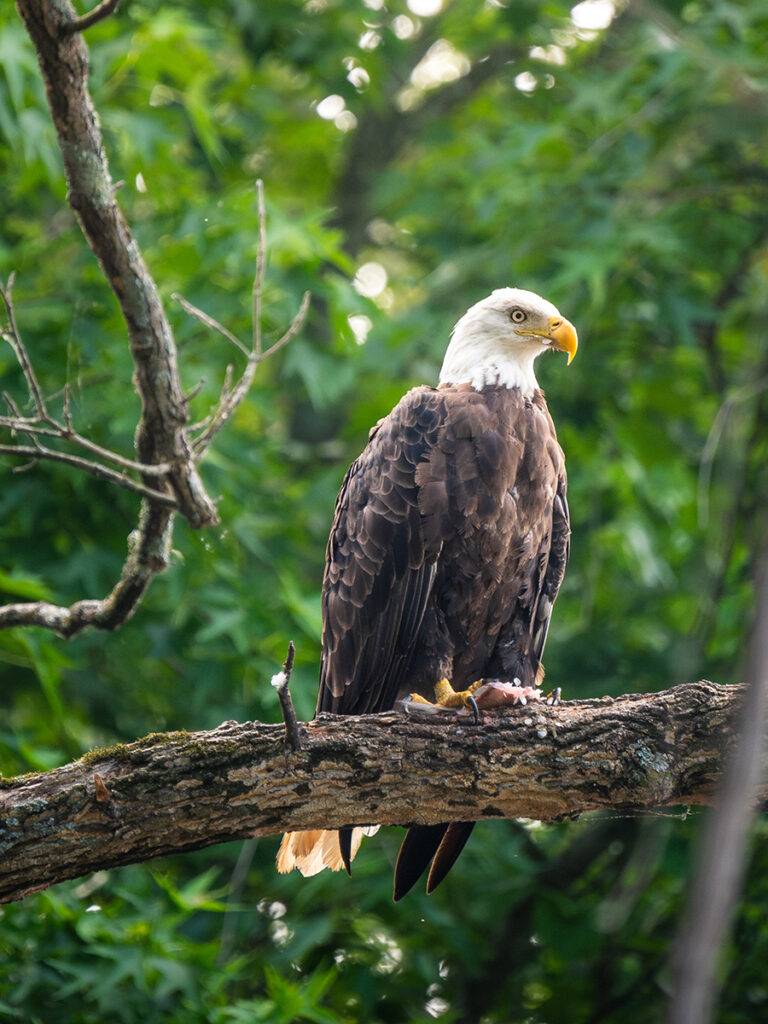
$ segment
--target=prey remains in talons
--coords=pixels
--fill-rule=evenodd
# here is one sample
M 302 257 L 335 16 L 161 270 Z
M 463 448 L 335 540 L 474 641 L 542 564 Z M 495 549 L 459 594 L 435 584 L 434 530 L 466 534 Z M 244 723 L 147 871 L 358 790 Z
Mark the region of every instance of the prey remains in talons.
M 497 680 L 479 680 L 467 689 L 462 691 L 455 691 L 447 679 L 441 680 L 435 687 L 436 703 L 432 704 L 419 695 L 413 694 L 403 702 L 405 711 L 428 714 L 440 714 L 452 711 L 460 715 L 467 714 L 471 708 L 475 721 L 479 721 L 481 711 L 504 707 L 525 706 L 529 703 L 545 703 L 552 707 L 560 702 L 561 691 L 558 687 L 545 697 L 539 687 L 523 686 L 518 678 L 511 681 Z

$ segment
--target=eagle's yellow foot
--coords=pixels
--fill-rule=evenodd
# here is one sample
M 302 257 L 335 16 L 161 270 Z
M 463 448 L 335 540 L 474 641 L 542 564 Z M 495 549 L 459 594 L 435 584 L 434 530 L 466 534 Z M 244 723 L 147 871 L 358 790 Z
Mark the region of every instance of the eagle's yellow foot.
M 472 694 L 484 683 L 482 679 L 475 682 L 468 688 L 462 691 L 455 691 L 447 678 L 442 678 L 435 686 L 435 700 L 438 705 L 449 708 L 459 708 L 472 707 L 476 712 L 477 708 Z
M 557 687 L 545 696 L 545 703 L 550 706 L 554 706 L 559 705 L 561 698 L 561 687 Z
M 475 722 L 479 721 L 479 712 L 477 704 L 472 694 L 483 684 L 483 680 L 479 680 L 463 691 L 455 691 L 448 680 L 443 678 L 435 686 L 435 700 L 434 704 L 418 694 L 412 694 L 403 701 L 404 710 L 408 713 L 440 714 L 454 709 L 458 710 L 471 709 Z

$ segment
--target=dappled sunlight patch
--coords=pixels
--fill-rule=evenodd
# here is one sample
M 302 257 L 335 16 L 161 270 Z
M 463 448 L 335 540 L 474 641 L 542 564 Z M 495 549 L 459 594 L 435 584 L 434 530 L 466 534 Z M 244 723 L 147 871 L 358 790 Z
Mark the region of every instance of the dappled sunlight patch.
M 372 322 L 370 318 L 364 314 L 350 314 L 347 319 L 355 340 L 358 345 L 364 345 L 368 335 L 372 327 Z
M 583 0 L 571 9 L 571 20 L 576 27 L 583 30 L 596 31 L 606 29 L 612 22 L 616 14 L 616 9 L 612 0 Z
M 357 124 L 357 117 L 346 108 L 346 102 L 340 94 L 330 94 L 316 104 L 315 109 L 318 116 L 325 120 L 332 121 L 339 130 L 343 132 L 349 131 L 355 128 Z
M 388 282 L 387 270 L 378 262 L 367 262 L 359 267 L 353 281 L 353 286 L 360 295 L 369 298 L 374 298 L 380 295 L 386 287 Z
M 431 17 L 437 15 L 442 10 L 443 4 L 443 0 L 407 0 L 407 6 L 412 13 L 420 17 Z
M 468 57 L 458 49 L 448 39 L 439 39 L 429 48 L 424 56 L 416 65 L 411 72 L 409 85 L 400 90 L 396 98 L 397 105 L 403 111 L 411 109 L 419 105 L 425 93 L 457 80 L 468 74 L 471 69 L 471 63 Z

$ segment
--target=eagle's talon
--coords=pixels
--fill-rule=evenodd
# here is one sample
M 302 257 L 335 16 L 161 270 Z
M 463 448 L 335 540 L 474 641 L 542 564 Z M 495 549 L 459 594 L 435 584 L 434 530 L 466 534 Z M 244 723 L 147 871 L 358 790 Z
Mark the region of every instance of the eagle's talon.
M 471 694 L 467 698 L 468 705 L 472 708 L 474 719 L 474 724 L 479 724 L 480 720 L 480 716 L 479 709 L 477 703 L 475 699 Z
M 546 696 L 545 701 L 546 705 L 552 706 L 556 706 L 560 704 L 561 694 L 561 687 L 556 687 Z

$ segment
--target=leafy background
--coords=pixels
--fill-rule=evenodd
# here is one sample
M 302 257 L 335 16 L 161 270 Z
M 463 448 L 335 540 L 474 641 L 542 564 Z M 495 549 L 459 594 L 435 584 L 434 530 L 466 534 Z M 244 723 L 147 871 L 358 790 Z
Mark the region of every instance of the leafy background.
M 246 337 L 257 235 L 254 178 L 266 182 L 270 229 L 265 331 L 277 337 L 308 287 L 314 303 L 303 335 L 261 369 L 251 397 L 206 463 L 206 482 L 219 499 L 222 526 L 198 535 L 178 524 L 174 560 L 132 621 L 115 635 L 88 634 L 66 642 L 30 629 L 0 633 L 0 769 L 5 776 L 62 764 L 93 747 L 169 728 L 212 728 L 224 719 L 279 719 L 269 680 L 292 637 L 299 648 L 293 691 L 300 714 L 311 717 L 316 690 L 323 553 L 336 491 L 367 430 L 411 384 L 435 380 L 450 327 L 466 307 L 498 285 L 517 284 L 543 293 L 577 324 L 583 345 L 573 367 L 543 359 L 540 373 L 569 463 L 574 552 L 547 646 L 548 676 L 572 697 L 658 689 L 690 679 L 740 680 L 768 496 L 768 5 L 765 0 L 560 3 L 397 0 L 193 0 L 184 4 L 125 0 L 116 16 L 89 31 L 91 81 L 120 198 L 174 319 L 186 388 L 203 383 L 193 414 L 204 417 L 237 353 L 185 315 L 169 296 L 176 290 Z M 442 889 L 392 905 L 389 892 L 399 829 L 366 842 L 353 876 L 277 877 L 273 865 L 277 839 L 246 842 L 85 878 L 0 909 L 0 1018 L 23 1021 L 317 1021 L 652 1022 L 663 1013 L 670 953 L 702 816 L 681 814 L 611 816 L 548 827 L 522 822 L 484 823 Z M 17 316 L 48 396 L 69 382 L 78 427 L 129 455 L 139 402 L 126 386 L 132 369 L 118 310 L 65 204 L 65 184 L 33 51 L 10 4 L 0 14 L 0 274 L 17 271 Z M 0 490 L 2 599 L 45 597 L 60 602 L 105 594 L 119 570 L 136 513 L 135 498 L 51 464 L 20 471 L 8 461 Z M 768 1015 L 765 875 L 768 859 L 765 821 L 758 828 L 733 938 L 723 962 L 722 1022 L 748 1022 Z M 0 350 L 0 385 L 23 402 L 24 384 L 9 349 Z

